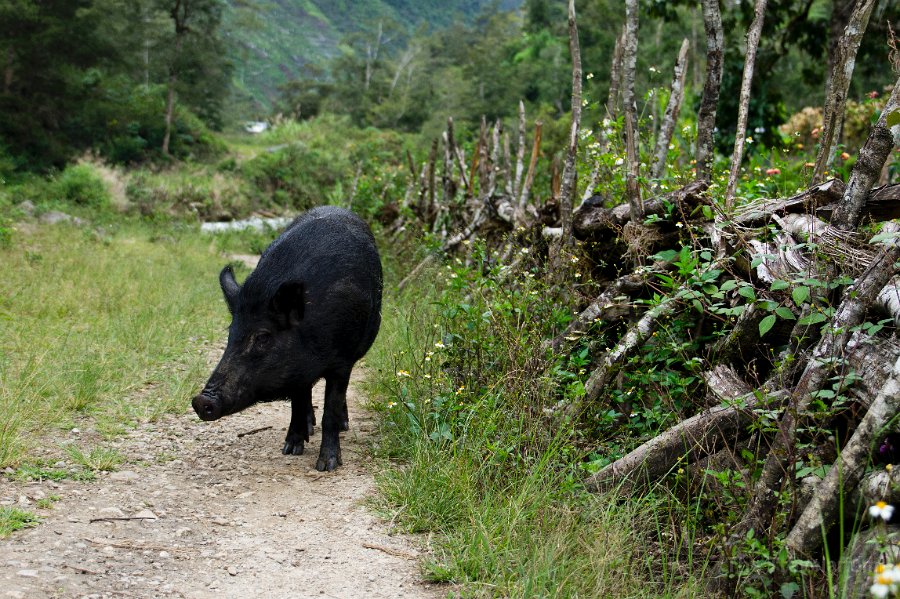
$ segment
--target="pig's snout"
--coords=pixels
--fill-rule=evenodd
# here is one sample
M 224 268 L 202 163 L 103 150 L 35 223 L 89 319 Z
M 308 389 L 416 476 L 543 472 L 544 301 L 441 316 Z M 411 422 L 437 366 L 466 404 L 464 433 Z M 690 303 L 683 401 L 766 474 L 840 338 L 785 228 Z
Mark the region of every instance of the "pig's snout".
M 192 399 L 192 404 L 193 408 L 199 417 L 205 421 L 210 421 L 219 419 L 222 415 L 222 408 L 221 403 L 215 398 L 201 393 Z

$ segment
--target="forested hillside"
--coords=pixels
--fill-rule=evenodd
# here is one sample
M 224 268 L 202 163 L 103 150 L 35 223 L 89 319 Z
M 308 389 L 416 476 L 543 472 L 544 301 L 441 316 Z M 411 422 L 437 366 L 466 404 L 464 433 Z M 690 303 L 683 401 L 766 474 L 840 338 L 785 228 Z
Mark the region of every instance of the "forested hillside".
M 224 15 L 224 25 L 234 63 L 235 102 L 245 113 L 245 118 L 262 117 L 270 110 L 281 85 L 302 75 L 306 66 L 321 64 L 341 53 L 351 51 L 349 46 L 364 43 L 385 45 L 381 52 L 389 52 L 404 45 L 415 31 L 433 31 L 455 23 L 470 23 L 481 11 L 516 10 L 522 0 L 506 0 L 502 2 L 483 0 L 414 1 L 408 0 L 372 0 L 363 2 L 320 0 L 267 0 L 260 2 L 229 0 Z M 378 39 L 380 27 L 382 39 Z

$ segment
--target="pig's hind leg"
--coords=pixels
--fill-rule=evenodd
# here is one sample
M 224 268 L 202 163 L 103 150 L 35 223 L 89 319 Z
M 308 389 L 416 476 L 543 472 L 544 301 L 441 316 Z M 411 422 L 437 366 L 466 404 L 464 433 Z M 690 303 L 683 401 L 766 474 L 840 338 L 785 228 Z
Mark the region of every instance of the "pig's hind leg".
M 302 455 L 304 451 L 304 441 L 308 442 L 315 423 L 315 417 L 312 405 L 312 387 L 305 387 L 291 395 L 291 420 L 282 451 L 283 455 Z
M 343 373 L 337 373 L 326 376 L 326 384 L 324 406 L 322 421 L 322 442 L 316 466 L 317 471 L 331 471 L 342 464 L 340 446 L 339 433 L 344 424 L 346 416 L 346 393 L 350 377 L 349 372 Z

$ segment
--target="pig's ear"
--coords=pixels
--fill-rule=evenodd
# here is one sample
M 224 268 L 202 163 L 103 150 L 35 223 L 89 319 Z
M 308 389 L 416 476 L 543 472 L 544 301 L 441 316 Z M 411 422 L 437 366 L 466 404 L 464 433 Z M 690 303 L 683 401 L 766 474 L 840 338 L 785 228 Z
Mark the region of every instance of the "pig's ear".
M 295 326 L 299 324 L 303 317 L 304 313 L 304 286 L 302 282 L 295 281 L 291 281 L 282 284 L 276 292 L 271 302 L 271 308 L 274 313 L 281 318 L 286 326 Z
M 226 265 L 220 273 L 219 281 L 227 304 L 230 312 L 234 313 L 237 303 L 240 290 L 240 287 L 236 281 L 234 275 L 231 265 Z

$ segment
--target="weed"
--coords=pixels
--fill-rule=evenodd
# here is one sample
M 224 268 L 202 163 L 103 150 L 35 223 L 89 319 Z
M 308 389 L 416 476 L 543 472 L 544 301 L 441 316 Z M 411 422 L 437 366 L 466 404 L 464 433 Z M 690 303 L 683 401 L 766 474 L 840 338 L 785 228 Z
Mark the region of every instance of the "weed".
M 70 444 L 65 447 L 68 455 L 74 462 L 92 471 L 112 471 L 116 470 L 117 466 L 124 461 L 123 456 L 117 451 L 111 448 L 99 447 L 95 447 L 86 453 L 76 445 Z
M 7 538 L 14 532 L 21 529 L 34 526 L 39 522 L 39 518 L 35 515 L 29 512 L 21 510 L 17 508 L 6 506 L 0 507 L 0 538 Z
M 49 495 L 37 500 L 35 504 L 39 509 L 51 509 L 56 502 L 57 502 L 62 498 L 58 495 Z
M 13 479 L 21 481 L 43 481 L 47 480 L 56 481 L 68 479 L 78 481 L 93 481 L 96 477 L 93 471 L 79 468 L 71 468 L 67 469 L 54 467 L 41 460 L 34 460 L 36 461 L 21 464 L 16 468 L 12 475 Z

